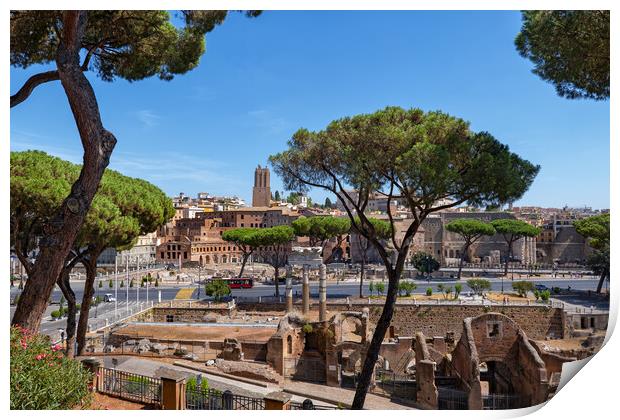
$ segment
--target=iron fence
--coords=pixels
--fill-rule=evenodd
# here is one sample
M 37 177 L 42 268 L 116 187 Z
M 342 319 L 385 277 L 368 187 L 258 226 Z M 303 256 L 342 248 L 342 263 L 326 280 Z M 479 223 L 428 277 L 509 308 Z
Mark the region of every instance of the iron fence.
M 417 393 L 416 386 L 416 381 L 413 375 L 403 374 L 397 373 L 393 371 L 381 369 L 375 369 L 375 381 L 376 385 L 373 391 L 373 393 L 395 397 L 405 400 L 415 402 Z
M 338 407 L 327 406 L 314 404 L 311 400 L 307 399 L 302 402 L 291 401 L 288 406 L 288 410 L 331 410 L 338 409 Z
M 265 410 L 265 405 L 263 398 L 236 395 L 229 390 L 222 392 L 216 389 L 199 387 L 191 388 L 187 387 L 186 390 L 186 408 L 196 410 Z
M 107 368 L 100 368 L 99 373 L 100 377 L 97 386 L 97 390 L 102 393 L 112 395 L 124 399 L 150 404 L 160 403 L 161 399 L 161 381 L 160 379 Z
M 468 393 L 457 389 L 443 388 L 438 388 L 438 409 L 443 410 L 468 410 Z
M 483 396 L 483 409 L 488 410 L 495 410 L 510 409 L 523 408 L 523 403 L 522 398 L 518 395 L 500 394 L 491 394 Z

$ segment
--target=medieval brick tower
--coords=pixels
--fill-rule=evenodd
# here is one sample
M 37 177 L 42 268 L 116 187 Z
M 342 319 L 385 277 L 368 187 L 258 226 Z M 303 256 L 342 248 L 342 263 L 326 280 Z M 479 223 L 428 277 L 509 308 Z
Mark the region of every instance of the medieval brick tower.
M 262 168 L 259 164 L 255 171 L 255 178 L 253 190 L 252 205 L 254 207 L 269 207 L 271 198 L 270 183 L 270 173 L 268 168 Z

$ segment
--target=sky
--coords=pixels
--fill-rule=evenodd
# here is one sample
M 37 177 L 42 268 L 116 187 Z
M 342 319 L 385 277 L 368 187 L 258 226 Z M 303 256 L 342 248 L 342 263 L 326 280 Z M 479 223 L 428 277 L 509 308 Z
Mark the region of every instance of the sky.
M 254 20 L 232 12 L 224 23 L 206 36 L 207 51 L 196 69 L 167 82 L 154 78 L 131 83 L 118 79 L 112 83 L 99 81 L 93 72 L 86 73 L 96 92 L 104 125 L 118 140 L 109 167 L 125 174 L 146 179 L 173 196 L 181 192 L 194 196 L 198 192 L 239 196 L 251 202 L 255 166 L 266 166 L 268 156 L 286 149 L 286 142 L 298 128 L 321 130 L 332 120 L 393 106 L 443 111 L 471 122 L 471 130 L 489 132 L 521 156 L 542 167 L 530 190 L 514 205 L 536 205 L 545 207 L 578 206 L 609 208 L 610 171 L 609 166 L 610 116 L 609 101 L 571 100 L 558 97 L 553 86 L 532 73 L 532 64 L 517 53 L 513 41 L 521 26 L 520 12 L 435 11 L 365 12 L 289 12 L 267 11 Z M 11 151 L 38 149 L 80 164 L 83 153 L 77 129 L 59 81 L 39 86 L 27 101 L 11 109 Z M 28 77 L 48 67 L 38 65 L 27 69 L 11 68 L 11 92 L 15 93 Z M 309 194 L 315 202 L 323 202 L 327 193 L 315 189 Z M 283 191 L 281 182 L 272 171 L 271 189 Z

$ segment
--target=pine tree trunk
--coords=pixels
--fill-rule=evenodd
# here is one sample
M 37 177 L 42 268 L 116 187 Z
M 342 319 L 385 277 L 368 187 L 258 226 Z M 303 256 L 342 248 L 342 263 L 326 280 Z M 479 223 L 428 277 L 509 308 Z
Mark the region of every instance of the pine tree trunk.
M 80 310 L 80 314 L 78 322 L 77 333 L 77 353 L 79 357 L 85 352 L 86 342 L 86 334 L 88 331 L 89 313 L 95 290 L 95 283 L 97 271 L 97 259 L 100 253 L 100 252 L 95 251 L 89 255 L 88 260 L 83 263 L 86 269 L 86 278 L 84 288 L 83 297 Z
M 599 294 L 601 293 L 602 287 L 607 276 L 607 271 L 604 270 L 599 279 L 598 285 L 597 286 L 596 293 Z
M 67 302 L 68 308 L 68 312 L 65 331 L 66 337 L 66 346 L 65 353 L 67 357 L 74 357 L 74 347 L 76 328 L 76 323 L 77 307 L 75 294 L 70 285 L 69 275 L 72 269 L 75 264 L 63 268 L 57 283 L 59 286 Z
M 460 281 L 461 277 L 462 270 L 465 254 L 468 249 L 468 245 L 464 246 L 462 251 L 458 269 L 457 277 Z
M 12 325 L 19 325 L 32 331 L 38 331 L 42 317 L 56 282 L 91 204 L 116 142 L 115 137 L 103 127 L 95 94 L 80 65 L 79 53 L 81 46 L 81 39 L 86 26 L 86 11 L 65 11 L 63 19 L 63 36 L 57 50 L 56 61 L 61 82 L 70 105 L 80 136 L 84 150 L 83 165 L 78 180 L 73 184 L 70 195 L 64 200 L 58 213 L 43 229 L 43 234 L 39 242 L 39 254 L 21 296 L 12 320 Z
M 381 345 L 391 323 L 395 305 L 398 286 L 398 280 L 402 272 L 402 268 L 389 271 L 389 284 L 383 311 L 378 321 L 365 357 L 362 370 L 359 377 L 355 395 L 352 405 L 352 409 L 362 410 L 374 371 L 375 366 L 380 350 Z
M 363 298 L 363 285 L 365 273 L 365 256 L 362 257 L 361 268 L 360 277 L 359 296 L 361 298 Z
M 242 277 L 242 275 L 248 259 L 249 259 L 250 254 L 247 254 L 243 256 L 242 260 L 242 264 L 238 277 Z
M 274 267 L 274 271 L 275 287 L 275 296 L 278 297 L 279 297 L 279 267 L 277 263 Z

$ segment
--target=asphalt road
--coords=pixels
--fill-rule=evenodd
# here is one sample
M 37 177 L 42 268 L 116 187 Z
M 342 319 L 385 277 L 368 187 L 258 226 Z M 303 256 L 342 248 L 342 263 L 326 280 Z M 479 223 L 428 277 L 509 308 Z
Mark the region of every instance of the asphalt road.
M 126 287 L 117 291 L 118 307 L 113 303 L 102 303 L 90 311 L 89 322 L 94 325 L 105 324 L 105 318 L 112 319 L 116 307 L 122 317 L 125 312 L 138 311 L 141 305 L 145 306 L 147 301 L 147 288 L 130 288 Z M 557 287 L 564 289 L 569 287 L 574 290 L 595 290 L 598 283 L 598 279 L 578 279 L 534 278 L 529 280 L 536 284 L 542 284 L 550 288 Z M 186 287 L 192 287 L 196 288 L 191 298 L 204 298 L 204 285 L 190 284 L 161 286 L 157 288 L 149 287 L 148 294 L 148 301 L 158 302 L 160 292 L 162 301 L 169 301 L 175 298 L 180 289 Z M 357 279 L 349 279 L 336 283 L 328 283 L 327 288 L 328 298 L 343 298 L 349 296 L 356 297 L 359 293 L 359 284 Z M 463 284 L 463 294 L 470 290 L 465 280 L 444 279 L 431 281 L 421 280 L 413 280 L 417 287 L 413 294 L 424 294 L 428 287 L 432 287 L 435 294 L 440 283 L 452 287 L 457 283 Z M 256 284 L 252 289 L 234 289 L 231 294 L 236 297 L 275 296 L 275 285 Z M 58 304 L 48 306 L 41 328 L 42 332 L 55 336 L 60 334 L 60 330 L 65 327 L 66 320 L 52 321 L 50 314 L 52 310 L 58 309 Z M 502 285 L 505 291 L 512 291 L 511 280 L 489 279 L 493 291 L 502 291 Z M 84 281 L 73 281 L 72 286 L 78 302 L 83 298 Z M 114 288 L 109 288 L 104 281 L 104 287 L 96 290 L 96 295 L 102 296 L 107 293 L 115 294 Z M 311 297 L 318 298 L 318 282 L 313 280 L 310 284 Z M 52 295 L 52 302 L 58 302 L 63 293 L 56 287 Z M 293 284 L 293 294 L 302 295 L 302 283 Z M 11 301 L 21 291 L 16 287 L 11 287 Z M 364 294 L 370 295 L 368 287 L 369 281 L 365 281 Z M 280 294 L 284 295 L 285 285 L 280 284 Z M 11 306 L 11 317 L 16 307 Z

